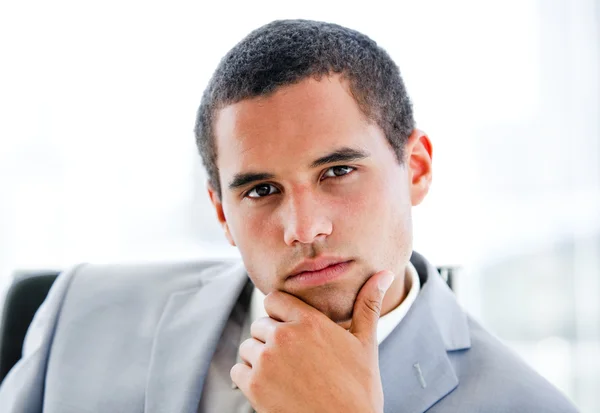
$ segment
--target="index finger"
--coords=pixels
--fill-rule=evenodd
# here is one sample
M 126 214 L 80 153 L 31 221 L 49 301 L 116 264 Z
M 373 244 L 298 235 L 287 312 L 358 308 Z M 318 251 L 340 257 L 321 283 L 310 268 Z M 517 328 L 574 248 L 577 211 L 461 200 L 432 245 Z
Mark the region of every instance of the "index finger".
M 304 320 L 308 317 L 319 317 L 324 315 L 316 309 L 293 295 L 280 291 L 275 291 L 268 294 L 264 301 L 264 307 L 268 315 L 275 320 L 283 322 L 300 322 Z

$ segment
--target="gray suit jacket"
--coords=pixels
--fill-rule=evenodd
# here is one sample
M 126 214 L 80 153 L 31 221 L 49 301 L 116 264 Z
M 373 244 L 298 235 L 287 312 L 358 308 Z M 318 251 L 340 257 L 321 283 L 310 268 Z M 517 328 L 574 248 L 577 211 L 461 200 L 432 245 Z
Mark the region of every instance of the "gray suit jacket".
M 35 341 L 30 337 L 26 356 L 11 371 L 0 388 L 0 411 L 4 413 L 76 413 L 95 412 L 196 413 L 208 366 L 230 312 L 248 280 L 241 262 L 216 261 L 142 266 L 104 266 L 82 265 L 60 275 L 34 321 L 29 332 L 36 332 Z M 403 321 L 380 346 L 380 366 L 385 398 L 385 412 L 421 413 L 426 412 L 480 412 L 493 413 L 516 412 L 576 412 L 574 405 L 463 312 L 450 291 L 432 266 L 416 253 L 410 258 L 419 273 L 423 286 L 418 298 Z

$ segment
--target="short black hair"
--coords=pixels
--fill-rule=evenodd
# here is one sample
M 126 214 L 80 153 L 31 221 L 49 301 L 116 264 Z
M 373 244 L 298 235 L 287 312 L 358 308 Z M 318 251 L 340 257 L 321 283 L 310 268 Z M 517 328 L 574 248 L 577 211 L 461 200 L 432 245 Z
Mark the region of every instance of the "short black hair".
M 387 52 L 374 41 L 362 33 L 335 24 L 308 20 L 278 20 L 265 25 L 253 31 L 230 50 L 220 62 L 204 92 L 197 114 L 195 129 L 196 142 L 208 175 L 209 182 L 220 198 L 221 196 L 213 123 L 218 110 L 242 100 L 271 94 L 280 87 L 297 83 L 309 77 L 319 79 L 325 76 L 339 74 L 348 82 L 351 93 L 365 116 L 381 128 L 396 154 L 398 161 L 402 163 L 404 146 L 415 126 L 411 104 L 398 68 Z

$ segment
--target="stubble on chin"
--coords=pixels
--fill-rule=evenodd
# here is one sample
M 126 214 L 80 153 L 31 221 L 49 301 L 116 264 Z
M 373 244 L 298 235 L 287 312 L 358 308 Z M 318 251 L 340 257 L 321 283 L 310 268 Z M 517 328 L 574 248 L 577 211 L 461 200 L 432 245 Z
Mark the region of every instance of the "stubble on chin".
M 322 313 L 336 323 L 342 326 L 349 325 L 352 318 L 353 310 L 358 291 L 349 291 L 333 286 L 323 286 L 317 291 L 307 291 L 300 294 L 293 294 L 309 305 Z

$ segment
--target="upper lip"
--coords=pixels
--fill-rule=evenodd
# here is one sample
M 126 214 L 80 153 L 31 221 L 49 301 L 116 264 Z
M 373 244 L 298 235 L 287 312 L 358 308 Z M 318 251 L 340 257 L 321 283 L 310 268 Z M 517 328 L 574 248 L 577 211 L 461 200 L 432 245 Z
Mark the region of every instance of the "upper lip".
M 288 277 L 289 278 L 298 275 L 303 272 L 312 271 L 318 271 L 326 268 L 333 265 L 343 263 L 351 260 L 341 258 L 333 257 L 318 257 L 310 260 L 305 260 L 293 269 Z

